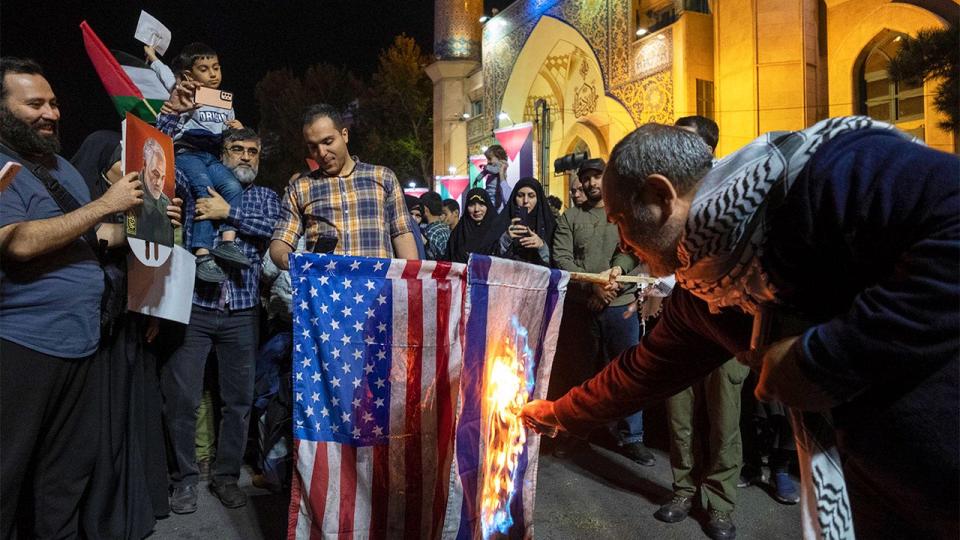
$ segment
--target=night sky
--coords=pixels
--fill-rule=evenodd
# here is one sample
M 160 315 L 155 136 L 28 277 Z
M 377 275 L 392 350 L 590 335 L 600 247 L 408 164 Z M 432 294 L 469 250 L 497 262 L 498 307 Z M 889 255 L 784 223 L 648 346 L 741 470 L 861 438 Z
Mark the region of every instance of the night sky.
M 311 64 L 323 62 L 346 66 L 366 79 L 375 69 L 379 52 L 390 45 L 394 36 L 404 32 L 415 39 L 428 55 L 433 49 L 433 0 L 295 0 L 198 0 L 194 2 L 147 0 L 140 2 L 97 1 L 3 0 L 0 4 L 0 55 L 32 57 L 42 64 L 60 102 L 63 154 L 69 158 L 85 136 L 98 129 L 119 129 L 119 119 L 83 48 L 79 23 L 85 19 L 110 49 L 122 50 L 142 58 L 142 45 L 132 37 L 142 8 L 165 24 L 173 34 L 171 46 L 162 58 L 167 64 L 187 42 L 203 41 L 218 51 L 223 71 L 223 89 L 234 92 L 238 119 L 254 127 L 258 121 L 253 87 L 271 69 L 290 68 L 298 74 Z M 486 0 L 486 8 L 509 6 L 510 0 Z

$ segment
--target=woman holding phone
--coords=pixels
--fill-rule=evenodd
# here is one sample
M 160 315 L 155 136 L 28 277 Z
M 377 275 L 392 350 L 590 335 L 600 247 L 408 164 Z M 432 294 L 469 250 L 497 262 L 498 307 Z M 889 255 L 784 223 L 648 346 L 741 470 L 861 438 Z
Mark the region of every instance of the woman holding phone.
M 509 201 L 504 210 L 498 217 L 486 239 L 490 254 L 506 258 L 549 267 L 551 259 L 550 247 L 556 222 L 548 207 L 542 187 L 537 179 L 530 177 L 519 180 L 512 190 Z

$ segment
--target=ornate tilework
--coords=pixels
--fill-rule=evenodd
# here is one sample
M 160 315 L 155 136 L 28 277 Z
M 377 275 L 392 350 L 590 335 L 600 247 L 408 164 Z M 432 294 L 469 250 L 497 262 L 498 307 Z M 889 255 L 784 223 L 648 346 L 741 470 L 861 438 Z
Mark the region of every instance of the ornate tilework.
M 435 2 L 434 39 L 434 54 L 437 59 L 467 59 L 480 60 L 480 53 L 481 30 L 479 20 L 483 12 L 483 0 L 448 0 L 440 2 Z
M 602 80 L 586 82 L 577 89 L 581 113 L 592 99 L 584 84 L 592 87 L 597 99 L 605 93 L 624 103 L 636 123 L 654 120 L 670 122 L 673 116 L 672 73 L 662 64 L 668 54 L 672 64 L 672 39 L 667 38 L 670 42 L 669 51 L 660 56 L 661 63 L 654 69 L 635 73 L 632 65 L 634 40 L 631 30 L 631 0 L 528 0 L 514 2 L 493 19 L 496 23 L 488 23 L 483 32 L 483 50 L 484 106 L 487 111 L 499 111 L 509 78 L 523 46 L 542 16 L 551 16 L 565 22 L 577 30 L 589 44 L 600 66 Z M 548 57 L 543 68 L 558 80 L 570 79 L 570 72 L 561 76 L 556 71 L 563 65 L 560 58 Z M 487 114 L 488 129 L 493 129 L 495 114 Z M 568 67 L 580 67 L 571 57 Z

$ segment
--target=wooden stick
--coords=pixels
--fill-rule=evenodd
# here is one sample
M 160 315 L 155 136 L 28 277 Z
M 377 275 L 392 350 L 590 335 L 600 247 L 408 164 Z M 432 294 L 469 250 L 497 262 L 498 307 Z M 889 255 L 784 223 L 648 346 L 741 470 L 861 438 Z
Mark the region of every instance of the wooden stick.
M 149 111 L 155 116 L 155 122 L 157 117 L 159 116 L 157 112 L 156 112 L 145 98 L 141 98 L 142 103 L 146 106 Z
M 570 272 L 570 281 L 585 282 L 590 283 L 605 284 L 609 282 L 609 278 L 597 273 L 592 273 Z M 626 275 L 622 275 L 615 279 L 617 282 L 624 283 L 647 284 L 653 284 L 660 279 L 648 276 Z

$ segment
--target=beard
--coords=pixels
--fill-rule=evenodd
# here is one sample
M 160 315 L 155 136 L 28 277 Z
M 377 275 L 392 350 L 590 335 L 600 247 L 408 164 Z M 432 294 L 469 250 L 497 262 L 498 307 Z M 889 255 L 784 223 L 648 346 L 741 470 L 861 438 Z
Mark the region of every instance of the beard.
M 259 171 L 248 165 L 242 164 L 233 168 L 232 171 L 239 182 L 244 185 L 252 184 Z
M 681 265 L 677 251 L 679 243 L 685 225 L 682 220 L 669 219 L 663 224 L 658 224 L 653 216 L 646 207 L 640 209 L 635 217 L 636 224 L 630 232 L 631 241 L 626 244 L 633 247 L 639 257 L 649 268 L 651 275 L 658 277 L 673 275 Z
M 60 152 L 60 145 L 57 122 L 41 119 L 36 120 L 31 124 L 20 119 L 4 106 L 0 106 L 0 136 L 8 144 L 20 153 L 30 156 L 49 156 Z M 53 127 L 53 135 L 43 135 L 38 132 L 39 127 Z

